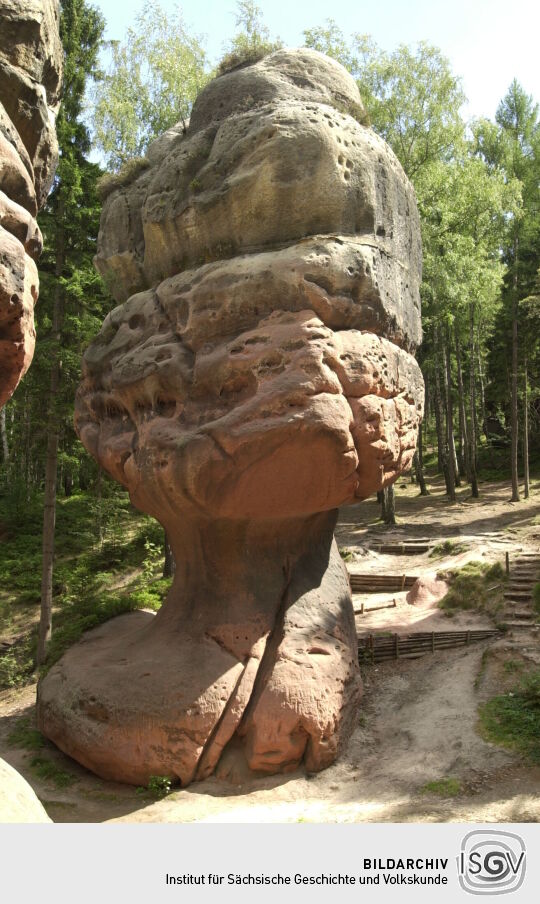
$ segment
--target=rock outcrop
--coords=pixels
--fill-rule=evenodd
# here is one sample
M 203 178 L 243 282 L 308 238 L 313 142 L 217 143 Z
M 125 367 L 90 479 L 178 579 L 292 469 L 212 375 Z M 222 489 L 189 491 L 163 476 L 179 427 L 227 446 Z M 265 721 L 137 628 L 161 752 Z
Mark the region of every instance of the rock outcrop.
M 46 198 L 54 177 L 58 156 L 54 117 L 58 109 L 61 79 L 62 53 L 58 30 L 58 0 L 0 0 L 0 407 L 10 397 L 32 361 L 35 339 L 33 309 L 38 296 L 38 277 L 35 262 L 41 251 L 42 241 L 35 217 Z
M 41 803 L 30 785 L 16 770 L 0 758 L 0 824 L 9 823 L 50 823 L 51 821 Z
M 418 215 L 413 191 L 392 151 L 362 123 L 362 105 L 355 82 L 340 65 L 314 51 L 282 51 L 214 80 L 197 99 L 188 130 L 175 126 L 150 147 L 147 159 L 112 184 L 103 211 L 96 264 L 121 304 L 109 314 L 85 356 L 75 424 L 85 447 L 113 477 L 128 488 L 134 505 L 158 518 L 168 533 L 177 565 L 175 581 L 158 615 L 141 612 L 120 617 L 91 632 L 53 668 L 39 686 L 38 705 L 40 729 L 62 749 L 104 777 L 139 783 L 158 773 L 188 783 L 219 769 L 232 774 L 241 760 L 255 771 L 319 770 L 332 762 L 352 730 L 361 691 L 349 580 L 332 536 L 339 505 L 364 498 L 395 479 L 411 463 L 423 402 L 423 379 L 411 353 L 421 339 L 419 296 L 421 253 Z

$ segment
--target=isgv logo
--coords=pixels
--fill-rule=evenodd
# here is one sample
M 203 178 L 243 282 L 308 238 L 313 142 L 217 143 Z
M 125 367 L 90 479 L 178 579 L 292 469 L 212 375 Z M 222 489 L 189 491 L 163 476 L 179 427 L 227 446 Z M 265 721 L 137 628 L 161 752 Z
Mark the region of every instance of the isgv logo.
M 521 886 L 525 878 L 526 862 L 526 847 L 520 836 L 512 833 L 493 830 L 478 830 L 468 833 L 463 840 L 457 862 L 460 886 L 468 893 L 480 895 L 495 895 L 513 892 Z

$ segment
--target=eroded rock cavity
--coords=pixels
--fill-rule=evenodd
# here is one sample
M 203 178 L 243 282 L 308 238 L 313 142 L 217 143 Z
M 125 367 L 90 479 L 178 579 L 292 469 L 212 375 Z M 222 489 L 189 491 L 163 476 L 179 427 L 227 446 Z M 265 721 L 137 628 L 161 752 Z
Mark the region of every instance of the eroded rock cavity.
M 46 198 L 52 183 L 58 159 L 58 149 L 55 131 L 55 116 L 58 109 L 62 62 L 62 51 L 58 30 L 58 1 L 51 0 L 0 0 L 0 407 L 9 399 L 31 362 L 35 346 L 34 306 L 38 296 L 38 276 L 35 261 L 41 252 L 42 238 L 35 217 Z
M 423 383 L 412 352 L 420 340 L 419 286 L 421 261 L 418 215 L 413 191 L 394 155 L 380 138 L 356 121 L 363 111 L 355 82 L 341 66 L 314 51 L 278 51 L 260 62 L 215 79 L 198 98 L 187 133 L 175 126 L 151 146 L 147 160 L 113 185 L 103 210 L 97 264 L 119 301 L 84 357 L 84 379 L 77 396 L 76 423 L 81 440 L 102 466 L 128 489 L 134 505 L 158 518 L 169 534 L 177 565 L 175 582 L 159 614 L 133 613 L 116 619 L 91 632 L 50 671 L 38 690 L 41 730 L 61 748 L 103 777 L 141 784 L 154 774 L 178 778 L 183 785 L 212 773 L 240 775 L 239 765 L 266 772 L 324 768 L 332 762 L 352 730 L 361 692 L 354 621 L 347 575 L 332 536 L 339 505 L 364 498 L 393 480 L 410 465 L 422 410 Z

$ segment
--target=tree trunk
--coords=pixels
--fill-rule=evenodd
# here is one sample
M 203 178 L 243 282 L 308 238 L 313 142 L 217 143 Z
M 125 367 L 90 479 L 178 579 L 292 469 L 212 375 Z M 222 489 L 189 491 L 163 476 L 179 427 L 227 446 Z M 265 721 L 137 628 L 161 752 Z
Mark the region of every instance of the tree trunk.
M 57 407 L 57 398 L 60 379 L 61 362 L 60 355 L 63 318 L 63 296 L 60 280 L 64 265 L 63 202 L 59 199 L 57 214 L 58 218 L 56 248 L 54 301 L 52 329 L 55 341 L 51 355 L 51 365 L 48 422 L 48 435 L 46 459 L 43 526 L 41 601 L 41 609 L 37 655 L 37 664 L 41 665 L 46 659 L 48 645 L 52 635 L 52 587 L 53 583 L 57 474 L 59 427 Z
M 413 465 L 416 479 L 420 489 L 420 495 L 425 496 L 429 495 L 429 491 L 427 489 L 423 471 L 422 444 L 422 422 L 419 427 L 418 445 L 413 458 Z
M 524 395 L 523 418 L 523 457 L 524 479 L 524 497 L 529 499 L 529 493 L 530 489 L 529 482 L 529 460 L 528 437 L 528 388 L 527 384 L 528 378 L 528 367 L 527 356 L 525 356 L 524 365 Z
M 520 501 L 518 477 L 518 431 L 519 427 L 518 418 L 518 297 L 518 274 L 517 270 L 518 262 L 518 240 L 516 235 L 514 242 L 514 263 L 512 305 L 512 369 L 511 392 L 511 455 L 512 501 Z
M 471 489 L 472 497 L 479 498 L 479 492 L 477 479 L 476 454 L 476 401 L 475 378 L 474 333 L 474 308 L 472 304 L 470 306 L 470 379 L 470 418 L 471 422 L 470 429 L 470 450 L 469 454 Z
M 2 446 L 4 464 L 7 469 L 9 461 L 9 449 L 6 426 L 6 411 L 4 406 L 0 411 L 0 430 Z
M 171 546 L 166 532 L 164 532 L 164 565 L 162 574 L 163 578 L 173 577 L 176 570 L 176 566 Z
M 49 433 L 47 447 L 43 531 L 42 581 L 41 586 L 41 612 L 37 653 L 37 664 L 41 665 L 45 660 L 49 643 L 52 635 L 52 591 L 54 560 L 55 523 L 56 507 L 56 493 L 58 434 L 55 429 L 51 429 Z
M 102 549 L 104 541 L 103 507 L 102 492 L 102 474 L 101 467 L 99 467 L 96 482 L 97 510 L 97 524 L 98 530 L 99 548 Z
M 457 369 L 458 395 L 459 427 L 460 433 L 460 446 L 464 475 L 470 482 L 470 463 L 468 443 L 468 436 L 465 403 L 465 398 L 461 357 L 461 350 L 457 322 L 455 322 L 455 334 L 456 356 Z
M 438 330 L 434 326 L 435 370 L 435 393 L 434 404 L 437 435 L 438 455 L 445 481 L 446 490 L 447 494 L 451 500 L 455 500 L 455 490 L 453 476 L 453 469 L 450 463 L 446 441 L 445 432 L 443 428 L 443 404 L 441 388 L 441 382 L 439 369 L 440 349 L 438 338 Z M 446 404 L 444 408 L 446 411 Z
M 384 497 L 384 511 L 383 518 L 386 525 L 396 525 L 395 510 L 395 497 L 394 486 L 393 484 L 383 489 Z
M 454 417 L 453 410 L 452 384 L 451 371 L 450 344 L 450 337 L 448 327 L 446 333 L 446 344 L 443 352 L 445 363 L 446 416 L 448 452 L 449 456 L 449 463 L 451 474 L 451 488 L 450 501 L 456 502 L 455 487 L 460 485 L 459 473 L 458 468 L 454 437 L 453 422 Z
M 478 369 L 478 379 L 480 399 L 479 398 L 480 406 L 482 430 L 488 443 L 489 441 L 489 433 L 487 425 L 487 421 L 485 403 L 485 383 L 483 369 L 483 365 L 480 351 L 481 345 L 481 339 L 480 328 L 478 328 L 478 336 L 476 344 Z
M 64 472 L 63 480 L 64 492 L 67 499 L 72 495 L 73 487 L 73 477 L 71 472 L 67 468 Z

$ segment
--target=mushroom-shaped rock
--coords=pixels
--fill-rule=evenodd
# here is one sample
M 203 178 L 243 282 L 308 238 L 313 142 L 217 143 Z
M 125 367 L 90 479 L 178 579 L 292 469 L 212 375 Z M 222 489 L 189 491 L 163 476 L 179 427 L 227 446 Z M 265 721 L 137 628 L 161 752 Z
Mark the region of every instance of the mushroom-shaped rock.
M 62 51 L 58 30 L 58 0 L 0 0 L 0 407 L 8 400 L 31 363 L 35 344 L 34 311 L 39 286 L 35 261 L 41 251 L 42 241 L 35 217 L 46 198 L 54 177 L 58 156 L 54 117 L 58 109 L 62 62 Z
M 38 698 L 39 726 L 59 747 L 102 776 L 135 783 L 147 782 L 150 775 L 167 775 L 185 785 L 210 774 L 221 760 L 226 773 L 242 758 L 255 771 L 320 770 L 331 763 L 351 733 L 361 693 L 355 628 L 348 577 L 332 535 L 339 505 L 360 500 L 394 480 L 411 463 L 423 402 L 423 378 L 411 353 L 421 339 L 419 300 L 421 257 L 418 215 L 413 191 L 391 149 L 362 123 L 362 105 L 355 82 L 340 65 L 316 52 L 280 50 L 253 65 L 216 78 L 196 100 L 188 130 L 176 126 L 150 147 L 146 163 L 112 184 L 103 211 L 96 263 L 121 304 L 109 314 L 86 354 L 76 404 L 76 426 L 83 444 L 106 470 L 128 489 L 134 505 L 156 517 L 167 530 L 177 566 L 173 585 L 158 615 L 142 612 L 122 616 L 89 633 L 41 680 Z

